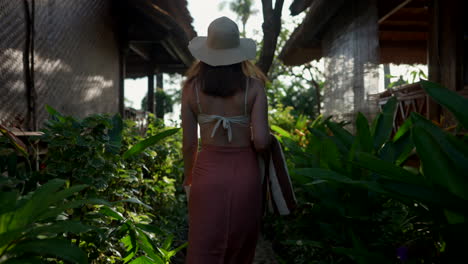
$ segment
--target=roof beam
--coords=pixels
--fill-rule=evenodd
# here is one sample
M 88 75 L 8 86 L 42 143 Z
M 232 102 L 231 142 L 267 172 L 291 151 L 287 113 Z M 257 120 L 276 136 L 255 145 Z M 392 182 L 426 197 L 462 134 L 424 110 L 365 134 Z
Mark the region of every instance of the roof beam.
M 379 31 L 390 31 L 409 32 L 428 32 L 428 24 L 412 25 L 402 25 L 388 24 L 384 23 L 384 24 L 379 25 Z
M 382 22 L 383 23 L 394 21 L 422 21 L 428 23 L 429 19 L 429 14 L 426 9 L 420 8 L 409 8 L 406 7 L 402 8 Z
M 135 44 L 131 43 L 129 46 L 131 50 L 137 54 L 142 58 L 145 60 L 150 61 L 151 59 L 150 53 L 146 48 L 139 46 L 138 46 Z
M 388 11 L 384 12 L 382 16 L 379 18 L 378 22 L 379 24 L 386 20 L 389 17 L 396 12 L 402 8 L 410 2 L 413 0 L 400 0 L 398 4 L 392 8 L 390 6 L 390 9 Z
M 168 38 L 167 39 L 168 44 L 169 43 L 172 48 L 173 52 L 175 52 L 177 55 L 185 65 L 189 66 L 192 64 L 193 60 L 193 58 L 186 55 L 190 54 L 187 47 L 186 46 L 182 47 L 181 47 L 180 43 L 179 43 L 172 38 L 170 37 Z M 185 50 L 185 51 L 183 50 L 184 48 Z

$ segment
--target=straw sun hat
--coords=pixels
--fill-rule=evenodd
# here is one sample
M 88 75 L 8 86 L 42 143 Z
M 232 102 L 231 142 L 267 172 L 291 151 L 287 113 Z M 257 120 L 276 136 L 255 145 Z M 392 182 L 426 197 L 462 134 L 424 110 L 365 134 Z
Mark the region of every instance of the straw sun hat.
M 229 65 L 256 58 L 256 44 L 252 39 L 244 38 L 240 38 L 237 24 L 233 21 L 226 17 L 220 17 L 211 22 L 208 28 L 208 36 L 195 37 L 195 38 L 191 40 L 188 47 L 192 55 L 197 59 L 209 65 L 215 66 Z

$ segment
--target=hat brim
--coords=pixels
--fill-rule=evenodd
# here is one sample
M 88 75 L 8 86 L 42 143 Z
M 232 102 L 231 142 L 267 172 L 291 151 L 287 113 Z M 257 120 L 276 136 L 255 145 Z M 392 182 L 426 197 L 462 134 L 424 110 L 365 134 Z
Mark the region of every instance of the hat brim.
M 207 37 L 196 37 L 191 40 L 188 46 L 190 52 L 195 58 L 212 66 L 216 66 L 229 65 L 242 62 L 242 61 L 254 59 L 256 56 L 256 43 L 252 39 L 244 38 L 240 38 L 240 44 L 237 48 L 223 49 L 216 49 L 210 48 L 206 45 Z

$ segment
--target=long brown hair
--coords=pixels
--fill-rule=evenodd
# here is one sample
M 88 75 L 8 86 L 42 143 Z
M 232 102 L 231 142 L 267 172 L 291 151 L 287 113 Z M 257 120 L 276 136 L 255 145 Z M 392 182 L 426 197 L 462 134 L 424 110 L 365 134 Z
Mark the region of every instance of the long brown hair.
M 244 61 L 240 63 L 224 66 L 212 66 L 200 61 L 196 61 L 189 69 L 186 73 L 186 81 L 185 79 L 184 87 L 196 80 L 199 80 L 202 84 L 202 91 L 208 95 L 226 97 L 234 95 L 238 89 L 245 89 L 245 79 L 248 77 L 252 77 L 261 80 L 264 84 L 267 82 L 267 78 L 259 68 L 249 61 Z

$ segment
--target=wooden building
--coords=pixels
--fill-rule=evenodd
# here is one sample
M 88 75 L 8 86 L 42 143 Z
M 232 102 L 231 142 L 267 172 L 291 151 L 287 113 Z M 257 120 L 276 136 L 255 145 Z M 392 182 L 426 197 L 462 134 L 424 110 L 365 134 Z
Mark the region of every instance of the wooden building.
M 328 112 L 325 101 L 325 114 L 337 114 L 334 108 L 347 105 L 339 111 L 348 111 L 343 117 L 350 117 L 357 111 L 372 113 L 375 109 L 370 102 L 372 94 L 376 93 L 376 66 L 389 63 L 402 64 L 427 64 L 429 69 L 429 79 L 442 84 L 449 89 L 465 94 L 468 82 L 468 37 L 467 19 L 463 17 L 467 12 L 467 1 L 461 0 L 295 0 L 290 8 L 292 14 L 296 15 L 302 12 L 307 12 L 304 20 L 300 26 L 296 28 L 280 54 L 280 59 L 287 65 L 300 65 L 323 57 L 326 61 L 326 76 L 329 83 L 325 89 L 324 100 L 329 100 Z M 409 87 L 403 87 L 400 92 L 389 91 L 377 97 L 384 99 L 390 94 L 400 96 L 402 114 L 406 115 L 411 111 L 420 111 L 430 118 L 438 119 L 441 109 L 428 99 L 417 84 Z M 345 97 L 352 97 L 348 101 Z
M 124 113 L 124 79 L 151 76 L 164 72 L 171 73 L 184 71 L 189 67 L 193 60 L 187 48 L 189 40 L 196 35 L 188 9 L 186 0 L 51 0 L 36 1 L 32 0 L 13 1 L 9 0 L 0 0 L 0 124 L 27 130 L 37 130 L 48 116 L 45 107 L 46 103 L 64 114 L 80 117 L 96 113 Z M 149 83 L 148 88 L 150 93 L 154 91 L 154 83 Z

